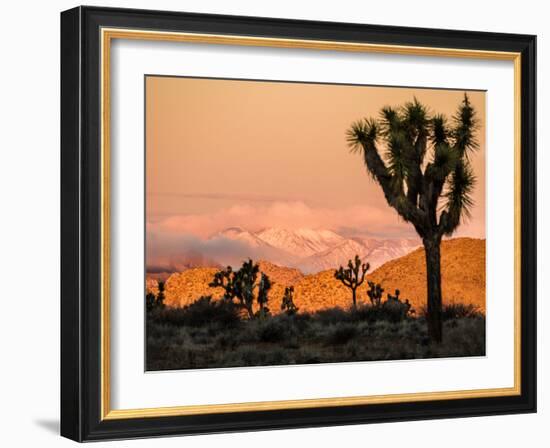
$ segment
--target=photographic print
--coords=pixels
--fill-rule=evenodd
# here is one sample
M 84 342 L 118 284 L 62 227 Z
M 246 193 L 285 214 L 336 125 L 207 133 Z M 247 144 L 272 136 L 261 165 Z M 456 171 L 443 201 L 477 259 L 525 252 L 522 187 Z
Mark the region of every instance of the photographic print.
M 296 428 L 536 412 L 537 381 L 536 306 L 536 36 L 531 35 L 377 25 L 80 6 L 61 13 L 61 435 L 77 441 L 85 441 Z
M 145 77 L 146 207 L 145 265 L 146 371 L 481 356 L 485 355 L 486 290 L 485 241 L 485 91 L 294 82 L 174 77 L 150 75 Z

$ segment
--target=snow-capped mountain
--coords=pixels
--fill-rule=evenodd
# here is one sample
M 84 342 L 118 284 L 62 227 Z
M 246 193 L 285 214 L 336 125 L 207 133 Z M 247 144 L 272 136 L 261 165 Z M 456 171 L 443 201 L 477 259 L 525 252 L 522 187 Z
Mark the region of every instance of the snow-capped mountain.
M 307 257 L 326 250 L 339 244 L 345 239 L 331 230 L 319 230 L 305 229 L 291 230 L 276 228 L 267 228 L 255 234 L 258 238 L 272 246 L 285 251 L 300 258 Z
M 391 259 L 400 257 L 421 246 L 421 241 L 418 239 L 388 239 L 384 240 L 379 240 L 379 244 L 371 250 L 371 251 L 368 255 L 369 259 L 372 259 L 371 266 L 374 264 L 377 267 Z
M 259 247 L 264 246 L 269 243 L 267 243 L 256 235 L 240 227 L 230 227 L 221 231 L 214 235 L 211 239 L 216 238 L 226 238 L 231 240 L 238 241 L 242 242 L 252 247 Z
M 250 257 L 268 259 L 275 263 L 298 268 L 305 273 L 311 273 L 329 269 L 333 269 L 345 264 L 357 254 L 364 261 L 369 262 L 372 271 L 387 261 L 407 254 L 420 246 L 420 241 L 416 239 L 384 239 L 356 237 L 352 238 L 346 238 L 330 230 L 323 229 L 319 230 L 305 229 L 292 230 L 277 228 L 269 228 L 256 232 L 251 232 L 240 227 L 231 227 L 213 235 L 211 239 L 225 238 L 242 243 L 244 247 L 250 247 Z M 225 264 L 225 260 L 219 260 L 220 263 Z
M 368 249 L 361 243 L 353 239 L 343 239 L 343 241 L 336 245 L 321 252 L 312 255 L 301 261 L 302 263 L 303 269 L 309 272 L 316 272 L 337 267 L 345 264 L 357 254 L 362 260 L 368 252 Z
M 345 266 L 348 260 L 352 259 L 357 255 L 365 262 L 369 262 L 371 272 L 389 260 L 400 257 L 416 249 L 420 244 L 418 240 L 410 239 L 393 239 L 357 238 L 346 239 L 341 243 L 329 249 L 311 256 L 301 262 L 304 270 L 308 272 L 317 272 L 323 270 L 336 268 L 341 265 Z

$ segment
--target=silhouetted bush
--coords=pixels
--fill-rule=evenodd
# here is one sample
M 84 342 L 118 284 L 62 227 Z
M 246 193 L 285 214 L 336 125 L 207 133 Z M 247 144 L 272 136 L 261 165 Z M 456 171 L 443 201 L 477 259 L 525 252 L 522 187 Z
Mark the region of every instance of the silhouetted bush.
M 385 302 L 380 306 L 376 306 L 366 305 L 357 309 L 355 313 L 353 313 L 355 320 L 373 322 L 377 321 L 400 322 L 411 316 L 409 315 L 410 309 L 410 305 L 403 302 L 390 300 Z
M 348 342 L 356 336 L 358 332 L 356 325 L 349 323 L 340 323 L 332 326 L 329 330 L 326 339 L 326 344 L 331 345 L 340 345 L 344 344 Z
M 225 300 L 214 300 L 209 296 L 203 296 L 191 304 L 181 308 L 165 308 L 153 314 L 153 319 L 160 323 L 166 323 L 174 325 L 182 325 L 198 327 L 205 325 L 218 324 L 222 326 L 233 326 L 240 322 L 239 311 L 238 307 L 234 304 Z
M 479 307 L 473 304 L 466 304 L 456 302 L 458 303 L 451 303 L 443 305 L 441 313 L 442 320 L 446 321 L 448 320 L 466 318 L 481 318 L 485 317 Z M 420 312 L 421 316 L 425 317 L 427 312 L 426 307 L 422 307 Z
M 279 342 L 285 340 L 285 334 L 286 326 L 281 323 L 278 319 L 271 319 L 267 321 L 258 325 L 257 332 L 258 337 L 259 341 L 264 342 Z
M 284 313 L 259 319 L 250 319 L 239 305 L 223 299 L 215 300 L 207 296 L 183 308 L 173 308 L 155 309 L 147 314 L 147 350 L 146 361 L 148 370 L 188 369 L 316 363 L 323 363 L 464 356 L 483 356 L 485 352 L 485 316 L 473 306 L 454 305 L 446 307 L 445 336 L 442 343 L 434 344 L 429 340 L 426 320 L 421 316 L 411 315 L 410 304 L 400 301 L 397 294 L 377 306 L 369 304 L 345 310 L 340 308 L 326 309 L 311 313 L 303 312 L 290 315 Z
M 347 322 L 350 321 L 351 313 L 339 307 L 333 307 L 335 308 L 330 308 L 319 310 L 311 314 L 312 319 L 313 319 L 327 325 L 343 322 Z
M 286 350 L 276 347 L 268 351 L 257 350 L 256 348 L 246 346 L 244 347 L 237 347 L 234 351 L 224 353 L 219 361 L 226 367 L 234 366 L 259 366 L 288 364 L 292 363 Z
M 464 318 L 477 318 L 482 316 L 480 309 L 476 306 L 472 304 L 452 303 L 453 304 L 444 305 L 442 309 L 442 319 L 445 320 Z

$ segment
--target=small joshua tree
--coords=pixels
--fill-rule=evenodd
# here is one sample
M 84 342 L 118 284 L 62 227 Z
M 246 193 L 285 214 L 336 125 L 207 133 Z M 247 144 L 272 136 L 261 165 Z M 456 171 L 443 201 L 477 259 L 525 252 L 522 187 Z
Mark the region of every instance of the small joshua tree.
M 164 301 L 165 297 L 164 293 L 165 289 L 165 282 L 158 282 L 158 293 L 156 296 L 154 293 L 150 292 L 146 294 L 146 308 L 147 312 L 151 312 L 155 309 L 161 309 L 165 307 Z
M 158 284 L 158 293 L 156 299 L 156 307 L 160 308 L 164 308 L 165 292 L 165 282 L 161 281 Z
M 349 260 L 346 270 L 342 266 L 337 270 L 335 272 L 334 277 L 342 282 L 344 285 L 352 290 L 353 308 L 356 308 L 356 290 L 364 281 L 366 273 L 370 267 L 369 263 L 362 263 L 358 255 L 356 255 L 354 261 Z
M 258 285 L 258 294 L 257 301 L 260 308 L 257 314 L 260 317 L 264 317 L 269 316 L 270 312 L 269 308 L 267 307 L 268 297 L 268 293 L 271 288 L 272 284 L 269 278 L 266 274 L 262 272 L 261 275 L 260 281 Z
M 288 315 L 293 315 L 297 313 L 298 309 L 293 301 L 294 287 L 290 286 L 291 287 L 286 287 L 284 293 L 281 304 L 281 310 L 285 312 Z
M 261 279 L 258 285 L 256 282 L 259 271 L 259 266 L 249 259 L 245 261 L 239 270 L 233 271 L 230 266 L 214 274 L 213 280 L 208 286 L 213 287 L 224 288 L 224 299 L 232 302 L 236 299 L 239 306 L 247 311 L 249 318 L 254 318 L 253 306 L 255 298 L 254 289 L 258 287 L 258 294 L 257 301 L 260 307 L 261 313 L 269 312 L 267 305 L 268 298 L 267 294 L 271 287 L 271 283 L 268 276 L 262 273 Z
M 376 307 L 380 307 L 381 303 L 382 295 L 384 291 L 384 290 L 381 286 L 381 284 L 376 284 L 372 281 L 368 281 L 369 291 L 368 289 L 367 294 L 372 304 L 372 306 Z M 398 291 L 396 290 L 396 291 L 398 295 Z

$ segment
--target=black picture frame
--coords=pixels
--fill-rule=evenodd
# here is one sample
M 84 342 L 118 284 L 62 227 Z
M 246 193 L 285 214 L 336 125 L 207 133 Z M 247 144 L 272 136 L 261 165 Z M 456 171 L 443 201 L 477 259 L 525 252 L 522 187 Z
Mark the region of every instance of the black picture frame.
M 61 13 L 61 390 L 61 435 L 79 441 L 306 427 L 536 412 L 536 48 L 536 36 L 526 35 L 292 20 L 92 7 L 78 7 Z M 152 30 L 324 41 L 332 41 L 511 52 L 521 53 L 521 358 L 521 394 L 511 396 L 312 408 L 120 419 L 101 419 L 101 265 L 100 116 L 101 78 L 100 61 L 100 31 L 102 27 Z

